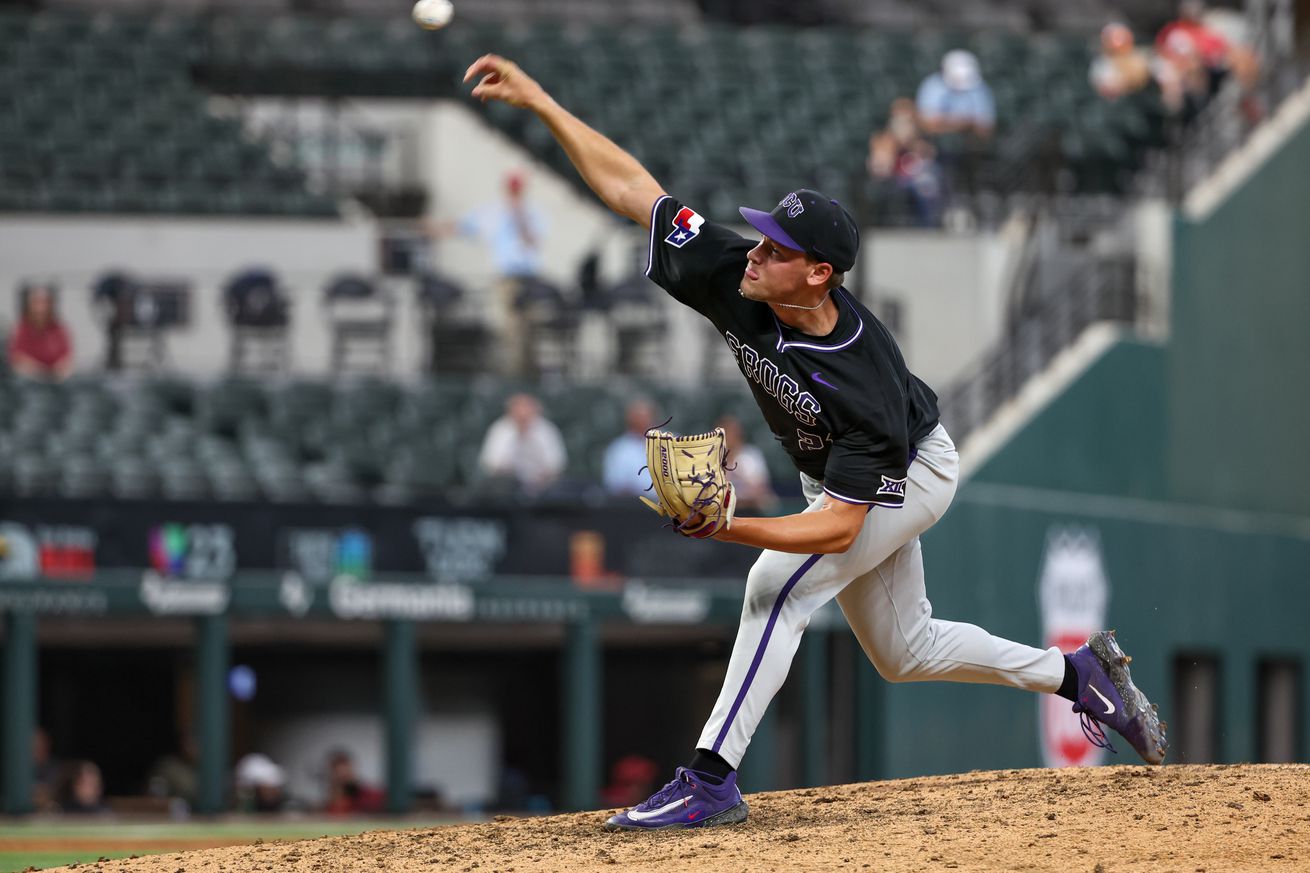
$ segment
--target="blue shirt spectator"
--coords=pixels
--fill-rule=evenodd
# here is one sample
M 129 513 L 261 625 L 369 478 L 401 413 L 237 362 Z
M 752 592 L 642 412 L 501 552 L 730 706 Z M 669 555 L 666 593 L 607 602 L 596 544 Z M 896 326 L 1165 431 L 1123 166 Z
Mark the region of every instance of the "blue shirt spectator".
M 546 228 L 544 216 L 527 202 L 524 196 L 524 178 L 518 174 L 510 174 L 506 180 L 507 200 L 503 203 L 476 211 L 459 221 L 458 230 L 461 235 L 478 238 L 489 247 L 498 273 L 503 277 L 521 278 L 536 275 L 539 271 L 541 259 L 541 244 Z
M 995 125 L 995 106 L 993 94 L 982 78 L 977 59 L 970 51 L 953 50 L 943 57 L 942 70 L 927 77 L 920 85 L 916 101 L 922 127 L 930 134 L 936 134 L 971 131 L 984 138 L 989 137 Z
M 625 416 L 627 430 L 610 443 L 605 452 L 603 466 L 603 481 L 607 492 L 618 495 L 634 495 L 644 493 L 651 485 L 649 473 L 643 469 L 647 465 L 645 432 L 654 425 L 654 408 L 648 400 L 637 398 L 628 405 Z

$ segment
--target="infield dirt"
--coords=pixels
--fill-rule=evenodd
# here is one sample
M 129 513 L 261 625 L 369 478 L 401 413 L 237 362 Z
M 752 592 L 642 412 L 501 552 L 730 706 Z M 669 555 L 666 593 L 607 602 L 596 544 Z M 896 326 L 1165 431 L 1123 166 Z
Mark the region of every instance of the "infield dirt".
M 597 812 L 528 819 L 504 818 L 484 823 L 195 851 L 63 868 L 80 873 L 229 873 L 371 871 L 460 871 L 464 873 L 548 873 L 599 870 L 678 871 L 933 871 L 951 869 L 978 871 L 1185 871 L 1189 873 L 1310 870 L 1310 765 L 1235 765 L 1229 766 L 1106 767 L 1077 770 L 1028 770 L 983 772 L 749 795 L 751 811 L 747 824 L 727 828 L 649 833 L 605 833 L 599 828 L 606 814 Z

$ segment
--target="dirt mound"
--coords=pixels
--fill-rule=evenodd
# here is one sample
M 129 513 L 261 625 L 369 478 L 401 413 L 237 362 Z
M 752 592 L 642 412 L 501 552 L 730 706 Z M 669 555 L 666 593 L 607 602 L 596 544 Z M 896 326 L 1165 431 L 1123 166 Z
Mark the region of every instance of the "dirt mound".
M 1238 765 L 1234 766 L 1109 767 L 1078 770 L 1020 770 L 974 773 L 751 795 L 750 821 L 738 827 L 645 834 L 601 832 L 602 813 L 501 820 L 481 824 L 216 849 L 79 866 L 76 873 L 227 873 L 376 871 L 453 871 L 487 873 L 608 870 L 673 871 L 873 870 L 880 871 L 987 870 L 1119 871 L 1310 871 L 1310 765 Z

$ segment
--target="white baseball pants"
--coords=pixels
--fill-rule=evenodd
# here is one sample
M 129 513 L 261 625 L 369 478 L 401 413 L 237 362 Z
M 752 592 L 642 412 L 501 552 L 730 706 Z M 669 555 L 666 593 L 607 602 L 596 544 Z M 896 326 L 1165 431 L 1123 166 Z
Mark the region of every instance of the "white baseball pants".
M 933 680 L 996 684 L 1043 692 L 1056 692 L 1064 677 L 1064 659 L 1058 648 L 1042 650 L 995 637 L 977 626 L 935 619 L 927 596 L 919 535 L 939 520 L 948 508 L 957 488 L 959 457 L 946 430 L 940 425 L 919 443 L 917 458 L 911 463 L 903 508 L 871 507 L 857 541 L 844 553 L 808 556 L 765 550 L 749 572 L 740 625 L 721 692 L 697 745 L 738 766 L 769 702 L 782 685 L 811 615 L 834 596 L 867 655 L 883 678 L 894 682 Z M 801 475 L 809 512 L 820 508 L 825 498 L 820 482 Z

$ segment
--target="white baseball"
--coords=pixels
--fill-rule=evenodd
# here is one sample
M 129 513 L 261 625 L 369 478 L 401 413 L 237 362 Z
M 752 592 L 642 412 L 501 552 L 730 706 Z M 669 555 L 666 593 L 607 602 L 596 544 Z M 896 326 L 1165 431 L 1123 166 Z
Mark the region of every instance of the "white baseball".
M 429 30 L 434 30 L 444 27 L 452 19 L 454 8 L 450 0 L 417 0 L 412 11 L 412 17 L 419 26 Z

